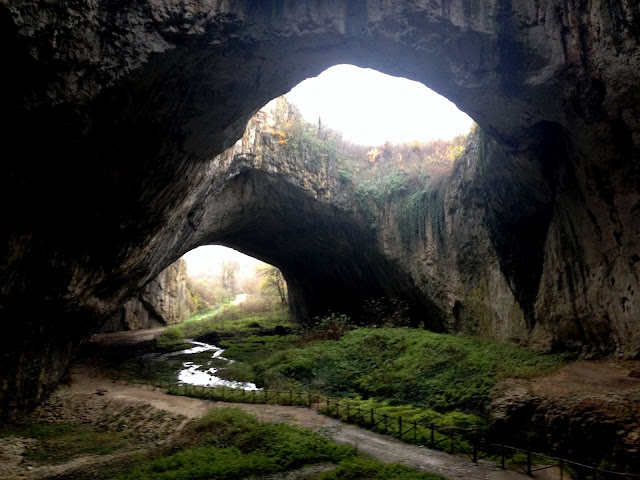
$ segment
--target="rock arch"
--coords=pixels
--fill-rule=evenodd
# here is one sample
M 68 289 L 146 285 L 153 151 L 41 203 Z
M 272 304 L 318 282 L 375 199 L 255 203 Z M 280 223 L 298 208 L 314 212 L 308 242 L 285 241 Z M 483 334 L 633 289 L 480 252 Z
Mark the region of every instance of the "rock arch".
M 75 348 L 115 306 L 192 246 L 205 240 L 198 234 L 207 200 L 223 191 L 235 165 L 221 165 L 215 156 L 239 138 L 249 117 L 265 102 L 334 63 L 351 63 L 418 80 L 448 97 L 477 121 L 487 134 L 447 191 L 457 212 L 465 211 L 486 228 L 491 262 L 461 250 L 454 265 L 490 265 L 491 275 L 480 275 L 466 267 L 456 269 L 457 290 L 439 287 L 440 303 L 456 311 L 449 321 L 464 324 L 488 299 L 503 294 L 516 298 L 523 334 L 506 326 L 508 315 L 489 314 L 485 334 L 552 347 L 592 348 L 634 354 L 640 347 L 637 324 L 639 155 L 638 81 L 640 12 L 634 2 L 587 2 L 498 0 L 485 7 L 465 0 L 407 2 L 354 0 L 343 2 L 174 1 L 155 0 L 144 2 L 3 2 L 0 8 L 0 44 L 8 73 L 0 81 L 0 103 L 5 122 L 0 198 L 3 213 L 0 318 L 3 328 L 0 403 L 3 414 L 33 404 L 56 384 Z M 462 216 L 449 211 L 449 227 L 472 235 Z M 426 279 L 417 264 L 404 264 L 418 283 Z

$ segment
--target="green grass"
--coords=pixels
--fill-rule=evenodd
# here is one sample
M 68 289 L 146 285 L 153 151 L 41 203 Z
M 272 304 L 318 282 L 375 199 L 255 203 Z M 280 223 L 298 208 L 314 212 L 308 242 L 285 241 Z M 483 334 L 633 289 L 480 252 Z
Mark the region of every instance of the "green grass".
M 179 355 L 158 359 L 149 358 L 145 360 L 136 359 L 118 358 L 111 367 L 129 381 L 148 383 L 173 383 L 177 381 L 179 372 L 184 369 L 183 363 L 188 361 L 202 366 L 202 370 L 225 367 L 217 372 L 221 378 L 237 381 L 252 382 L 255 377 L 251 362 L 255 362 L 279 350 L 290 348 L 298 338 L 296 335 L 275 335 L 275 326 L 281 326 L 291 329 L 293 326 L 286 311 L 279 310 L 246 314 L 241 305 L 227 305 L 219 314 L 204 314 L 193 317 L 190 322 L 169 327 L 156 339 L 155 353 L 175 352 L 179 350 L 191 348 L 192 344 L 186 343 L 184 339 L 204 337 L 203 341 L 216 344 L 230 350 L 231 358 L 226 351 L 224 357 L 242 361 L 229 364 L 223 360 L 212 358 L 212 352 L 204 352 L 197 354 Z M 205 338 L 211 335 L 215 338 Z
M 453 411 L 441 413 L 431 409 L 417 407 L 410 405 L 390 405 L 388 402 L 371 399 L 350 398 L 348 399 L 340 399 L 339 402 L 342 406 L 338 416 L 335 407 L 330 408 L 331 416 L 345 420 L 347 420 L 349 416 L 353 417 L 358 408 L 360 409 L 365 423 L 369 421 L 369 414 L 371 410 L 375 410 L 375 418 L 377 419 L 382 415 L 387 415 L 394 418 L 402 417 L 403 421 L 420 423 L 428 425 L 432 423 L 442 427 L 453 427 L 463 429 L 469 429 L 485 426 L 485 421 L 476 415 L 468 414 L 458 411 Z M 397 424 L 393 424 L 390 429 L 390 433 L 397 433 Z M 322 405 L 319 410 L 323 413 L 327 413 L 327 407 Z M 347 404 L 350 408 L 349 412 L 344 408 Z
M 257 383 L 271 389 L 295 389 L 310 390 L 341 397 L 356 396 L 384 400 L 393 405 L 408 404 L 444 412 L 456 410 L 483 415 L 488 404 L 490 391 L 501 379 L 512 377 L 527 377 L 548 372 L 566 362 L 568 357 L 561 355 L 545 355 L 523 348 L 485 339 L 433 333 L 425 330 L 409 329 L 362 329 L 352 330 L 337 341 L 314 341 L 302 347 L 277 352 L 253 366 Z
M 262 329 L 272 329 L 279 325 L 293 327 L 287 311 L 282 309 L 265 312 L 248 313 L 243 310 L 243 305 L 228 305 L 218 313 L 200 315 L 197 319 L 168 327 L 157 339 L 158 345 L 164 348 L 181 345 L 186 338 L 194 338 L 216 332 L 226 336 L 254 333 Z
M 299 340 L 299 335 L 266 335 L 262 336 L 252 335 L 246 337 L 240 335 L 218 341 L 219 346 L 225 349 L 224 356 L 236 361 L 216 373 L 222 378 L 229 380 L 248 382 L 255 382 L 256 376 L 254 366 L 274 353 L 292 348 Z
M 321 478 L 367 478 L 371 469 L 394 471 L 395 468 L 405 476 L 416 472 L 408 468 L 358 458 L 352 447 L 338 444 L 309 430 L 284 424 L 261 423 L 253 416 L 234 408 L 217 408 L 209 411 L 195 426 L 192 444 L 178 452 L 149 459 L 139 459 L 134 465 L 110 473 L 107 478 L 114 480 L 162 480 L 239 479 L 293 470 L 309 464 L 326 463 L 337 463 L 336 475 Z M 430 479 L 440 479 L 440 476 L 387 477 L 385 478 Z M 344 472 L 349 472 L 350 477 L 339 476 Z
M 93 454 L 103 455 L 111 453 L 127 445 L 128 441 L 135 434 L 128 430 L 119 432 L 101 431 L 93 431 L 90 427 L 68 422 L 54 424 L 44 424 L 26 423 L 4 426 L 0 432 L 0 437 L 13 436 L 32 438 L 39 440 L 37 448 L 29 451 L 25 455 L 28 460 L 39 463 L 53 464 L 62 463 L 77 456 Z
M 398 464 L 386 464 L 372 459 L 357 457 L 342 460 L 334 470 L 320 475 L 316 480 L 386 480 L 390 479 L 397 480 L 444 480 L 444 477 L 436 474 L 425 472 L 418 472 L 406 466 Z

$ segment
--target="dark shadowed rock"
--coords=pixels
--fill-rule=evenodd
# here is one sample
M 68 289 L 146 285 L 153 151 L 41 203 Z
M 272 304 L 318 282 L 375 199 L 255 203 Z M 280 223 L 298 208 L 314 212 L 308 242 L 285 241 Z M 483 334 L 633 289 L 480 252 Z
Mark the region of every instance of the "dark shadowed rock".
M 193 307 L 187 285 L 187 265 L 183 259 L 179 259 L 160 273 L 124 304 L 100 327 L 100 333 L 112 332 L 160 327 L 179 323 L 192 315 Z

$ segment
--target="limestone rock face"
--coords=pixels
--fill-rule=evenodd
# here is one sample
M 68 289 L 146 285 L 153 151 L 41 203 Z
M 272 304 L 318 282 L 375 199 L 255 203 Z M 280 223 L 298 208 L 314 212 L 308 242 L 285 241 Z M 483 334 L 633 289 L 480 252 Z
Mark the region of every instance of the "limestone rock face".
M 638 379 L 628 376 L 629 366 L 624 362 L 609 361 L 603 362 L 577 362 L 562 369 L 557 374 L 531 379 L 512 379 L 499 383 L 493 393 L 489 413 L 493 434 L 498 439 L 509 439 L 511 445 L 529 446 L 533 450 L 545 450 L 588 464 L 596 465 L 605 460 L 612 462 L 610 468 L 620 471 L 637 471 L 640 465 L 637 454 L 638 440 L 640 436 Z
M 129 330 L 145 329 L 165 326 L 179 323 L 183 320 L 190 317 L 192 313 L 192 306 L 187 285 L 187 268 L 186 263 L 183 259 L 179 259 L 160 273 L 131 298 L 100 327 L 100 332 L 105 333 Z
M 135 292 L 192 247 L 209 242 L 233 243 L 284 268 L 302 316 L 312 316 L 331 298 L 340 307 L 367 292 L 404 291 L 426 310 L 431 325 L 485 334 L 545 348 L 569 348 L 634 355 L 640 350 L 638 321 L 640 246 L 640 93 L 638 75 L 640 64 L 640 12 L 634 0 L 575 2 L 561 0 L 472 2 L 466 0 L 420 1 L 277 2 L 197 0 L 178 3 L 170 0 L 67 2 L 0 0 L 0 47 L 5 75 L 0 77 L 0 111 L 4 121 L 0 183 L 0 322 L 1 326 L 0 409 L 4 414 L 33 405 L 55 386 L 78 345 Z M 449 98 L 476 120 L 486 135 L 442 192 L 447 206 L 436 230 L 429 228 L 420 247 L 414 240 L 406 251 L 395 247 L 393 228 L 369 232 L 354 213 L 325 201 L 327 192 L 305 186 L 304 177 L 294 177 L 295 166 L 250 169 L 251 155 L 225 161 L 217 156 L 241 137 L 247 121 L 260 107 L 304 79 L 338 63 L 352 63 L 420 81 Z M 245 207 L 235 201 L 250 190 Z M 274 239 L 291 238 L 278 249 Z M 291 225 L 285 225 L 282 215 L 291 215 Z

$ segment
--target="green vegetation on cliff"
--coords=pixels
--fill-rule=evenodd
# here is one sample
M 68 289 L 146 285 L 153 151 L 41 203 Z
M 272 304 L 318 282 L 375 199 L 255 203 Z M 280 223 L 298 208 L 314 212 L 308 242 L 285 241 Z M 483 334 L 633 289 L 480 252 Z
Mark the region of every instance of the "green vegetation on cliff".
M 350 189 L 362 214 L 372 229 L 377 227 L 378 210 L 390 203 L 400 202 L 404 207 L 399 219 L 403 240 L 407 245 L 414 236 L 424 237 L 428 222 L 441 234 L 444 212 L 443 207 L 444 197 L 441 180 L 452 171 L 453 163 L 464 152 L 467 140 L 467 135 L 460 135 L 449 141 L 435 140 L 428 142 L 415 141 L 398 145 L 387 142 L 383 146 L 369 147 L 353 144 L 343 140 L 340 133 L 323 127 L 321 123 L 313 125 L 305 121 L 295 107 L 283 99 L 279 99 L 276 116 L 278 125 L 276 132 L 278 142 L 287 154 L 298 156 L 310 172 L 315 172 L 324 167 L 335 170 L 339 182 Z

